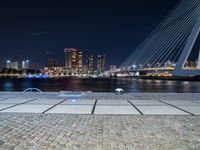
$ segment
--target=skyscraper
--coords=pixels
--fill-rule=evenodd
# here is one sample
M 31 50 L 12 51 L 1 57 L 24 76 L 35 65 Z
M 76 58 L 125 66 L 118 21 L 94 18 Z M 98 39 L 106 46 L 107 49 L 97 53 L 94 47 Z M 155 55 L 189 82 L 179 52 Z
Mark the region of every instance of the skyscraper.
M 18 71 L 19 67 L 19 63 L 20 62 L 16 61 L 7 60 L 6 63 L 6 68 L 11 69 L 17 69 Z
M 103 73 L 105 70 L 105 55 L 104 54 L 101 54 L 97 55 L 97 70 L 99 73 Z
M 71 65 L 70 69 L 75 70 L 79 69 L 78 68 L 78 51 L 77 50 L 75 51 L 71 51 Z
M 23 60 L 22 63 L 22 69 L 29 69 L 30 63 L 30 61 L 28 60 Z
M 77 66 L 78 64 L 77 68 L 78 66 L 78 72 L 79 74 L 83 72 L 83 57 L 82 52 L 78 52 L 77 59 L 77 64 L 78 62 Z
M 87 60 L 86 58 L 87 69 L 87 73 L 92 73 L 94 70 L 94 65 L 93 67 L 94 63 L 94 60 L 93 55 L 86 55 Z
M 74 68 L 76 61 L 77 49 L 73 48 L 66 48 L 64 49 L 65 55 L 65 68 L 70 69 Z
M 83 52 L 79 52 L 77 49 L 73 48 L 66 48 L 64 49 L 65 55 L 65 68 L 70 72 L 72 72 L 76 74 L 76 73 L 80 74 L 78 73 L 82 73 L 83 67 L 82 58 L 83 60 L 82 53 Z

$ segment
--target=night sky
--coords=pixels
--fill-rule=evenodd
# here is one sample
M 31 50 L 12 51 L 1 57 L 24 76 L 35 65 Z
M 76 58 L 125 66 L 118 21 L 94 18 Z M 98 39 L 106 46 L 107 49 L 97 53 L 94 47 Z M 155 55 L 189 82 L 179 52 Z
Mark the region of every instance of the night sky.
M 49 1 L 41 0 L 2 0 L 0 4 L 0 65 L 3 67 L 7 59 L 17 60 L 28 59 L 31 61 L 32 67 L 37 68 L 45 66 L 47 63 L 47 57 L 56 57 L 61 65 L 64 64 L 64 54 L 63 50 L 65 47 L 76 48 L 82 51 L 84 55 L 89 54 L 97 55 L 99 53 L 105 53 L 107 66 L 115 64 L 119 67 L 129 55 L 164 18 L 175 6 L 179 0 L 56 0 Z

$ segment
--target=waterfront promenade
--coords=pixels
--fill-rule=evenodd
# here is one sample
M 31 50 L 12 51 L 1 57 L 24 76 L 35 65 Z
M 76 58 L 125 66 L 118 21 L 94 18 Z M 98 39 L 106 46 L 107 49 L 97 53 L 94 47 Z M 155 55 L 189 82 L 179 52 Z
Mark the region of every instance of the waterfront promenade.
M 0 149 L 4 150 L 13 149 L 23 150 L 28 149 L 37 150 L 46 149 L 71 150 L 69 149 L 82 150 L 94 149 L 101 150 L 123 150 L 127 149 L 132 150 L 143 150 L 162 149 L 166 150 L 178 149 L 183 150 L 200 149 L 200 102 L 200 94 L 196 93 L 126 93 L 122 95 L 116 95 L 113 93 L 71 93 L 67 92 L 61 93 L 57 92 L 51 93 L 9 93 L 1 92 L 0 97 Z

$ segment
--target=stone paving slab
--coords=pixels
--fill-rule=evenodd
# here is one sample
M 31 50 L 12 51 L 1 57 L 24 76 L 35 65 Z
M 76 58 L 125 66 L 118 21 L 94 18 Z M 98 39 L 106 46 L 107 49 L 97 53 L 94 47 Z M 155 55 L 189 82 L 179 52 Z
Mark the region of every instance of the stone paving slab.
M 70 105 L 69 108 L 74 110 L 68 112 L 70 113 L 74 112 L 75 113 L 73 105 L 91 105 L 92 109 L 94 106 L 94 113 L 97 106 L 129 106 L 133 108 L 133 110 L 135 106 L 140 110 L 139 106 L 168 106 L 172 112 L 170 113 L 167 110 L 164 114 L 173 114 L 174 111 L 176 113 L 173 115 L 179 114 L 179 109 L 175 108 L 161 102 L 163 101 L 175 106 L 199 106 L 200 102 L 194 102 L 200 99 L 200 94 L 196 93 L 180 93 L 182 94 L 176 93 L 126 93 L 122 95 L 117 95 L 114 93 L 87 93 L 83 94 L 83 96 L 75 98 L 63 98 L 57 97 L 60 93 L 61 92 L 37 93 L 26 93 L 14 92 L 4 93 L 0 92 L 0 97 L 4 97 L 8 99 L 2 100 L 0 101 L 0 105 L 3 104 L 18 104 L 23 103 L 31 105 L 56 105 L 61 104 L 59 103 L 65 99 L 67 99 L 60 105 Z M 161 115 L 163 114 L 162 111 L 162 107 L 154 107 L 158 110 L 152 110 L 156 112 L 153 112 L 158 115 L 158 112 L 161 112 L 160 116 Z M 188 110 L 192 110 L 196 113 L 189 112 L 192 114 L 200 114 L 200 110 L 186 107 Z M 118 110 L 117 109 L 117 107 L 110 107 L 111 110 L 107 111 L 108 114 L 113 112 L 112 111 Z M 134 106 L 133 106 L 126 100 L 130 100 Z M 145 111 L 150 111 L 149 108 L 151 107 L 145 107 L 148 109 Z M 103 113 L 104 109 L 100 109 L 102 114 Z M 61 110 L 65 113 L 67 113 L 67 111 L 66 111 Z M 96 105 L 95 100 L 97 100 L 97 104 Z M 14 106 L 17 108 L 20 106 Z M 124 114 L 123 110 L 121 114 Z M 10 98 L 12 97 L 17 97 L 15 98 Z M 91 108 L 89 111 L 91 112 Z M 117 114 L 120 112 L 116 112 Z M 95 103 L 96 107 L 94 105 Z M 81 115 L 81 110 L 80 113 Z
M 26 93 L 22 92 L 0 92 L 0 96 L 4 98 L 20 98 L 18 99 L 25 98 L 33 98 L 31 97 L 36 98 L 49 98 L 51 99 L 53 98 L 60 99 L 58 98 L 63 99 L 63 98 L 58 97 L 58 94 L 61 92 L 40 92 L 42 93 L 38 92 L 24 92 Z
M 141 105 L 149 105 L 152 106 L 150 105 L 155 106 L 165 106 L 168 104 L 165 104 L 157 100 L 130 100 L 130 101 L 132 104 L 137 106 L 138 104 L 138 106 Z
M 162 100 L 162 101 L 167 103 L 173 105 L 186 106 L 184 105 L 189 106 L 195 106 L 199 105 L 200 107 L 200 103 L 195 102 L 197 101 L 182 100 Z
M 46 112 L 47 113 L 61 113 L 76 114 L 91 114 L 92 112 L 93 105 L 58 105 Z
M 7 99 L 0 101 L 0 103 L 7 104 L 8 103 L 17 104 L 26 102 L 34 99 L 35 98 L 28 98 L 24 99 L 20 98 L 22 99 L 14 98 L 10 98 L 8 99 Z
M 189 114 L 183 111 L 178 109 L 171 106 L 137 106 L 138 109 L 145 115 L 189 115 Z
M 8 98 L 16 98 L 15 94 L 13 95 L 11 95 L 7 96 L 9 95 L 0 94 L 2 98 L 5 98 L 3 99 Z M 30 97 L 29 96 L 29 98 L 30 98 Z
M 8 108 L 6 107 L 10 107 L 17 104 L 0 104 L 0 110 L 3 109 Z
M 130 93 L 125 93 L 122 95 L 117 95 L 113 92 L 114 93 L 110 92 L 103 92 L 105 93 L 99 92 L 91 92 L 93 93 L 88 93 L 78 98 L 81 99 L 95 99 L 110 100 L 121 100 L 132 99 L 133 97 L 134 96 L 130 95 Z
M 36 100 L 26 103 L 29 104 L 55 104 L 59 103 L 65 99 L 36 99 Z
M 140 114 L 134 107 L 130 106 L 105 106 L 97 105 L 95 109 L 94 114 L 133 114 L 138 115 Z
M 200 115 L 200 106 L 184 106 L 180 105 L 182 106 L 177 106 L 177 107 L 192 113 L 192 114 L 199 115 Z
M 69 99 L 61 103 L 61 104 L 72 105 L 94 105 L 94 104 L 96 100 L 91 100 L 83 99 L 79 99 L 73 98 L 75 99 Z
M 181 100 L 196 100 L 200 99 L 200 94 L 198 93 L 129 93 L 129 96 L 133 96 L 131 97 L 137 100 L 176 100 L 174 99 Z
M 8 112 L 23 113 L 41 113 L 53 106 L 54 105 L 37 105 L 25 104 L 21 104 L 23 105 L 18 105 L 14 107 L 6 109 L 2 111 L 0 111 L 1 112 Z
M 113 100 L 107 99 L 109 100 L 104 100 L 98 99 L 97 104 L 98 105 L 121 105 L 119 106 L 124 105 L 130 105 L 130 103 L 126 100 Z

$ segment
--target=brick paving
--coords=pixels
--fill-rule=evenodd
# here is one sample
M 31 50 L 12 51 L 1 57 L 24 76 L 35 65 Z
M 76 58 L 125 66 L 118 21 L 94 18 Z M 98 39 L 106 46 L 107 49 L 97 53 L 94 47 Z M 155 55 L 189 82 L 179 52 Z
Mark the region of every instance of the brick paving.
M 2 113 L 0 116 L 0 150 L 12 150 L 10 149 L 18 150 L 72 150 L 163 150 L 200 150 L 200 116 L 147 116 L 125 115 L 79 115 L 57 114 L 38 114 Z
M 104 114 L 100 115 L 95 114 L 95 109 L 93 114 L 88 115 L 84 114 L 34 113 L 4 113 L 0 112 L 0 150 L 200 150 L 200 125 L 199 106 L 195 101 L 200 101 L 200 94 L 196 93 L 186 93 L 182 94 L 168 93 L 129 93 L 122 95 L 116 95 L 112 93 L 91 93 L 78 97 L 81 101 L 75 105 L 70 101 L 67 100 L 69 98 L 57 97 L 58 93 L 0 93 L 0 98 L 4 99 L 0 101 L 0 105 L 2 108 L 9 107 L 4 110 L 7 110 L 23 106 L 29 106 L 30 104 L 35 107 L 44 106 L 56 99 L 60 106 L 74 106 L 82 104 L 86 102 L 84 105 L 93 104 L 92 100 L 97 100 L 97 108 L 107 106 L 116 107 L 129 105 L 128 101 L 133 104 L 144 112 L 153 106 L 156 108 L 166 105 L 162 102 L 166 102 L 188 111 L 193 111 L 196 115 L 187 114 L 177 115 L 159 115 L 159 113 L 155 115 L 123 115 L 119 114 L 113 115 L 108 115 Z M 28 102 L 9 108 L 12 103 L 11 98 L 21 103 L 22 99 L 33 99 Z M 115 100 L 119 102 L 111 103 L 111 100 Z M 39 101 L 34 99 L 44 99 Z M 143 109 L 148 106 L 148 109 Z M 49 101 L 46 101 L 47 97 Z M 55 99 L 52 101 L 49 99 Z

